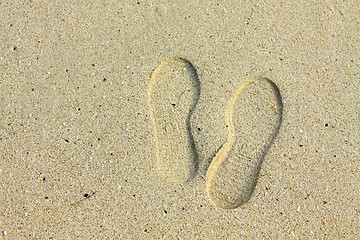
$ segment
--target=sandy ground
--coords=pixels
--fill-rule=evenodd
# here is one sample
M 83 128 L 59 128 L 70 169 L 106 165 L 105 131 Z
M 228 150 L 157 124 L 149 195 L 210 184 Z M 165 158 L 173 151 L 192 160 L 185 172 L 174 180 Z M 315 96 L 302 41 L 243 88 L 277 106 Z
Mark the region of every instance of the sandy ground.
M 0 182 L 0 234 L 3 239 L 106 239 L 110 238 L 133 239 L 341 239 L 359 239 L 360 206 L 360 134 L 360 5 L 354 1 L 195 1 L 106 1 L 71 1 L 5 0 L 0 2 Z M 283 121 L 275 141 L 266 155 L 254 193 L 249 202 L 234 210 L 226 210 L 214 207 L 209 200 L 205 190 L 206 166 L 226 140 L 225 109 L 234 92 L 246 79 L 260 75 L 270 79 L 279 87 L 283 100 Z M 168 58 L 174 56 L 186 58 L 196 68 L 201 88 L 201 95 L 191 120 L 192 130 L 201 168 L 191 183 L 173 185 L 160 179 L 154 169 L 155 143 L 147 99 L 147 88 L 153 70 Z

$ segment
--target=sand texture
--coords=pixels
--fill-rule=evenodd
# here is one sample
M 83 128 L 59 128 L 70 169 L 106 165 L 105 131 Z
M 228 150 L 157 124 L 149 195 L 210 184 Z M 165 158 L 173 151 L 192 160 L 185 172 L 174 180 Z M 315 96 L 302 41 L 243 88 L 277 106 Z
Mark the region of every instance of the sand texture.
M 0 2 L 0 237 L 4 239 L 360 239 L 360 4 L 355 1 L 196 1 L 149 1 L 87 1 L 6 0 Z

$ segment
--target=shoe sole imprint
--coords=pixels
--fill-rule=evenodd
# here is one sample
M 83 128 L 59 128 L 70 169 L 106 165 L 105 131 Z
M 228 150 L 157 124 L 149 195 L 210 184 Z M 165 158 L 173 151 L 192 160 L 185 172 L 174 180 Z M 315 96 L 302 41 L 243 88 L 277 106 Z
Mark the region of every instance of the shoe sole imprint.
M 280 93 L 276 85 L 270 80 L 264 78 L 260 78 L 255 80 L 245 82 L 236 92 L 230 100 L 226 112 L 226 123 L 228 127 L 228 140 L 215 156 L 210 165 L 206 175 L 206 190 L 211 201 L 215 206 L 227 209 L 234 209 L 247 202 L 250 198 L 256 185 L 262 163 L 267 152 L 278 132 L 282 121 L 282 101 Z
M 166 179 L 176 183 L 189 181 L 196 175 L 198 168 L 198 160 L 193 138 L 190 128 L 190 118 L 198 101 L 200 94 L 200 83 L 195 69 L 190 62 L 182 58 L 177 58 L 173 57 L 164 62 L 157 67 L 152 74 L 149 86 L 149 103 L 151 118 L 153 122 L 154 129 L 154 133 L 156 140 L 156 167 L 159 173 Z

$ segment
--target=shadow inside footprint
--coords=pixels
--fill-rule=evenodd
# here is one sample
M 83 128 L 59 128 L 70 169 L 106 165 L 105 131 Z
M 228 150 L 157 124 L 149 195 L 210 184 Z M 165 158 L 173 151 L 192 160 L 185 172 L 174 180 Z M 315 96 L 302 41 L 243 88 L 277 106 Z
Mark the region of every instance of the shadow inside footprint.
M 160 175 L 168 180 L 176 183 L 189 181 L 194 178 L 198 170 L 198 157 L 190 125 L 190 120 L 200 96 L 200 83 L 197 75 L 196 70 L 190 62 L 182 58 L 170 58 L 155 69 L 151 77 L 149 87 L 149 105 L 154 128 L 154 132 L 156 140 L 156 155 L 157 153 L 156 167 Z
M 268 79 L 261 78 L 255 80 L 246 82 L 238 89 L 230 100 L 226 112 L 226 123 L 229 127 L 229 133 L 228 140 L 216 155 L 210 165 L 206 175 L 206 187 L 208 195 L 213 204 L 218 207 L 230 209 L 236 208 L 245 203 L 249 200 L 254 190 L 257 183 L 260 170 L 264 159 L 279 130 L 282 120 L 282 111 L 283 109 L 281 95 L 276 85 Z

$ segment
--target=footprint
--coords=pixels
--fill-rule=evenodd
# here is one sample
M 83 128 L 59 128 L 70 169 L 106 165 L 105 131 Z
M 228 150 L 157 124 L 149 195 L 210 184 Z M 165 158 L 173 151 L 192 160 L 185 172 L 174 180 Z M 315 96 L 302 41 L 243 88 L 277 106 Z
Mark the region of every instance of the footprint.
M 153 122 L 156 141 L 156 152 L 157 156 L 156 163 L 156 167 L 159 173 L 166 179 L 175 183 L 187 182 L 195 176 L 198 169 L 198 163 L 197 154 L 192 134 L 190 128 L 190 118 L 198 101 L 200 94 L 200 83 L 195 69 L 190 62 L 182 58 L 170 58 L 155 69 L 151 77 L 149 87 L 149 104 L 151 116 Z
M 270 146 L 274 140 L 279 130 L 282 119 L 282 101 L 281 96 L 277 87 L 273 82 L 267 79 L 261 78 L 256 80 L 246 82 L 239 88 L 229 102 L 226 112 L 226 122 L 229 133 L 228 140 L 216 155 L 210 165 L 206 175 L 206 190 L 211 201 L 215 206 L 227 209 L 234 209 L 247 202 L 250 198 L 256 185 L 263 160 Z

